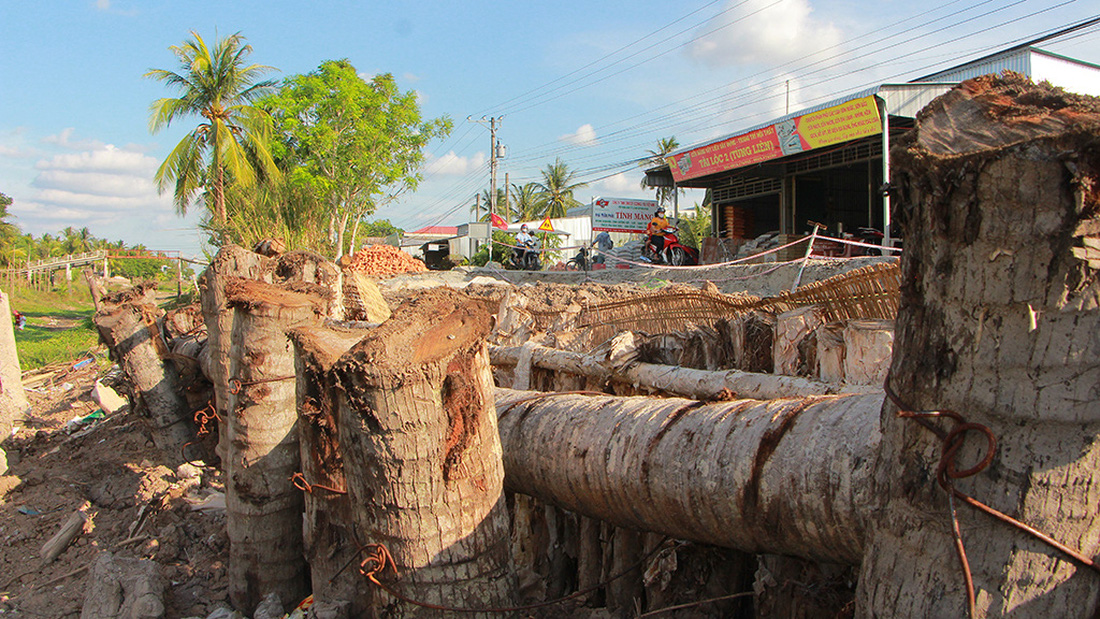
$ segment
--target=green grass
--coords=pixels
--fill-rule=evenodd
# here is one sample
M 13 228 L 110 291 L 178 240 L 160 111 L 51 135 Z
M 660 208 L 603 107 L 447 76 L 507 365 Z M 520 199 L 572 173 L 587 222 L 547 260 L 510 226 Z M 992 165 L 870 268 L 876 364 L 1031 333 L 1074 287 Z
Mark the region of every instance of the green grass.
M 12 291 L 10 302 L 13 310 L 21 311 L 27 318 L 25 330 L 15 330 L 15 337 L 21 368 L 27 370 L 58 362 L 73 362 L 87 357 L 88 352 L 100 349 L 98 337 L 92 322 L 94 308 L 87 290 L 74 286 L 72 291 L 38 291 L 17 288 Z

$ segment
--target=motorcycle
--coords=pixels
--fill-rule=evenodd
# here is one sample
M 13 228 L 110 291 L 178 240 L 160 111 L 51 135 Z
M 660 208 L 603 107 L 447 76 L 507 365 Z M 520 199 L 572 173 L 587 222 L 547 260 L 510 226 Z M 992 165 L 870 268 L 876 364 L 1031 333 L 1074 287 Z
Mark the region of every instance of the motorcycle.
M 664 229 L 664 247 L 659 253 L 651 241 L 647 239 L 642 258 L 656 264 L 664 264 L 674 266 L 698 265 L 699 261 L 698 250 L 680 243 L 676 234 L 678 228 L 670 226 Z
M 858 227 L 854 233 L 848 233 L 844 234 L 844 238 L 868 244 L 877 245 L 882 245 L 884 234 L 883 232 L 874 228 L 866 227 Z M 881 253 L 876 250 L 864 247 L 854 246 L 847 246 L 846 256 L 866 256 L 877 255 Z
M 566 263 L 567 270 L 578 271 L 588 271 L 591 267 L 592 262 L 590 258 L 591 251 L 590 247 L 581 247 L 575 256 Z
M 511 253 L 510 264 L 511 268 L 518 270 L 525 270 L 536 271 L 541 269 L 536 242 L 529 241 L 517 248 L 513 248 Z

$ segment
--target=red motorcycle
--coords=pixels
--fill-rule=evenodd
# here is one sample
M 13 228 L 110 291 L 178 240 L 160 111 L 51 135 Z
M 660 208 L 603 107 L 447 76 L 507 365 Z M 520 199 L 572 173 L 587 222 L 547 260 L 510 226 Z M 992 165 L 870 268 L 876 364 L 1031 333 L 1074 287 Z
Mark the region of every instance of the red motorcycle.
M 698 250 L 680 243 L 676 234 L 679 228 L 673 227 L 664 228 L 664 248 L 658 252 L 651 240 L 647 239 L 641 259 L 657 264 L 664 264 L 674 266 L 686 266 L 699 264 Z

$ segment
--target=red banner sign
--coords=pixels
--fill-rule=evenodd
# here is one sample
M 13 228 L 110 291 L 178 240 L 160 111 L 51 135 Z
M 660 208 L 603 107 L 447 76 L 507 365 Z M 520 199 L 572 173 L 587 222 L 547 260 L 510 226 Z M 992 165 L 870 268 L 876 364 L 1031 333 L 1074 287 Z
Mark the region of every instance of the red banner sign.
M 881 122 L 875 97 L 869 96 L 856 99 L 818 111 L 794 117 L 778 123 L 693 149 L 667 159 L 675 180 L 679 182 L 751 165 L 785 156 L 881 133 Z

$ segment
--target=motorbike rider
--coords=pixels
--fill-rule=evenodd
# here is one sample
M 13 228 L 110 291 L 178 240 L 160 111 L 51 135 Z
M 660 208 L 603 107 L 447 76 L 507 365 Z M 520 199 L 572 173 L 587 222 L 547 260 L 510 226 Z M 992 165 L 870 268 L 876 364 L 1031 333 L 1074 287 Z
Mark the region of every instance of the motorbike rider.
M 665 234 L 664 230 L 670 225 L 665 215 L 666 210 L 662 207 L 658 207 L 653 217 L 647 226 L 646 233 L 648 235 L 649 245 L 653 247 L 654 255 L 659 257 L 665 246 Z
M 517 247 L 516 251 L 516 262 L 521 265 L 524 264 L 527 254 L 535 246 L 535 237 L 531 235 L 527 224 L 522 224 L 519 232 L 515 238 L 515 243 Z

